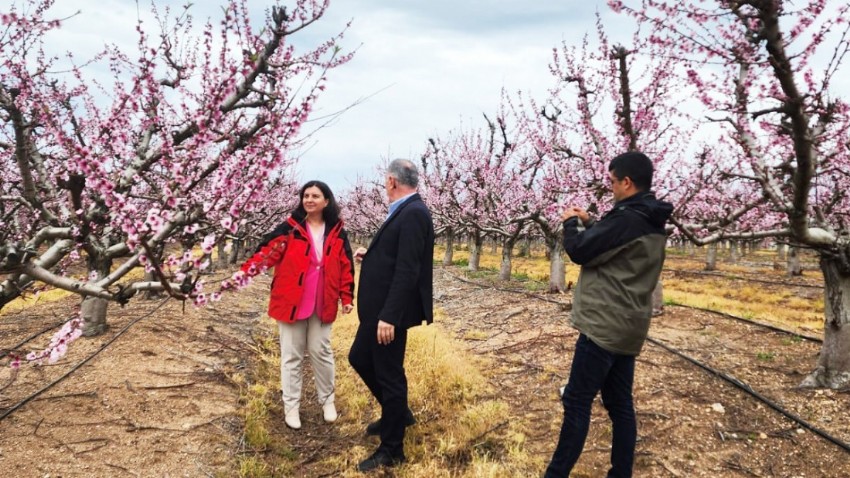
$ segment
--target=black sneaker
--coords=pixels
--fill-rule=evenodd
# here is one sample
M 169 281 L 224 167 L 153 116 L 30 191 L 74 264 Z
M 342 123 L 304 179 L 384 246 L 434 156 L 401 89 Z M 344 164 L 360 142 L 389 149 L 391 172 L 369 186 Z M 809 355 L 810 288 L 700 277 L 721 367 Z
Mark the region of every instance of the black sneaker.
M 405 462 L 406 460 L 403 455 L 396 457 L 393 456 L 388 452 L 380 448 L 368 458 L 360 463 L 357 468 L 359 472 L 369 472 L 377 469 L 381 467 L 393 467 Z
M 371 436 L 375 436 L 380 435 L 381 427 L 381 420 L 379 419 L 367 425 L 366 430 L 366 435 Z M 408 407 L 406 418 L 405 416 L 405 428 L 416 424 L 416 420 L 411 411 Z

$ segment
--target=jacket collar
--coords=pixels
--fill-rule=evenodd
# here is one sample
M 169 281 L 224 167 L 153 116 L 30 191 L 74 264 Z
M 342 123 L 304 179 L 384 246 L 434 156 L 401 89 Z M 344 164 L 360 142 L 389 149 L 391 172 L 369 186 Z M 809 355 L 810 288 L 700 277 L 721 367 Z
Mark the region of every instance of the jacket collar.
M 338 235 L 343 226 L 343 220 L 339 219 L 336 223 L 332 224 L 326 223 L 325 228 L 325 237 L 331 237 Z M 287 221 L 288 223 L 293 229 L 298 231 L 302 236 L 307 237 L 307 233 L 305 225 L 306 221 L 306 218 L 300 222 L 290 215 Z
M 388 224 L 395 220 L 400 214 L 402 210 L 411 204 L 417 202 L 421 202 L 421 197 L 419 193 L 415 193 L 402 203 L 398 207 L 391 216 L 387 218 L 376 233 L 372 240 L 370 244 L 370 248 L 371 250 L 371 245 L 375 244 Z
M 642 201 L 648 196 L 653 199 L 655 199 L 654 193 L 650 191 L 640 191 L 628 197 L 616 202 L 614 205 L 615 210 L 618 207 Z

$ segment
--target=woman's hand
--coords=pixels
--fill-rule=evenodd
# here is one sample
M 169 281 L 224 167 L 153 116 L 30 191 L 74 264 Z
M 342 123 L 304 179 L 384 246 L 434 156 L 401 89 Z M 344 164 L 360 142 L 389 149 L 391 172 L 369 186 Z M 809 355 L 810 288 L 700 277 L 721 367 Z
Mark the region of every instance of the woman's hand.
M 360 263 L 365 255 L 367 251 L 367 249 L 363 247 L 359 247 L 353 254 L 353 256 L 356 262 Z
M 353 304 L 345 304 L 347 305 L 343 305 L 342 310 L 343 314 L 349 314 L 353 309 Z

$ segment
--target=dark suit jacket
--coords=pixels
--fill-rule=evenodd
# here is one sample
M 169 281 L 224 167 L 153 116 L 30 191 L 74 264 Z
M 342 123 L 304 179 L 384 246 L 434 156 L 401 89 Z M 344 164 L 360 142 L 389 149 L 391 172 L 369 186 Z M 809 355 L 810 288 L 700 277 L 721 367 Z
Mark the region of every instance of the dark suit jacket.
M 376 323 L 380 320 L 406 329 L 421 324 L 423 320 L 430 324 L 433 320 L 433 265 L 434 229 L 429 210 L 417 193 L 400 205 L 382 226 L 372 240 L 362 260 L 358 291 L 358 315 L 361 322 Z

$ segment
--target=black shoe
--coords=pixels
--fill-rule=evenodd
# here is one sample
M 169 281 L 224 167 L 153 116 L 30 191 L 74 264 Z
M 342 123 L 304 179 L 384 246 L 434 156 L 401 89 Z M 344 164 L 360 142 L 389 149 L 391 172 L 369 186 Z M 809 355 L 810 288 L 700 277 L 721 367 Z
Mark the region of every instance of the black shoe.
M 366 430 L 366 435 L 371 436 L 375 436 L 380 435 L 381 427 L 381 420 L 379 419 L 367 425 Z M 407 414 L 405 418 L 405 428 L 416 424 L 416 420 L 412 413 L 411 409 L 407 409 Z
M 394 457 L 388 452 L 380 448 L 368 458 L 360 463 L 357 468 L 359 472 L 367 472 L 372 471 L 381 467 L 393 467 L 406 461 L 405 457 L 403 455 L 396 457 Z

